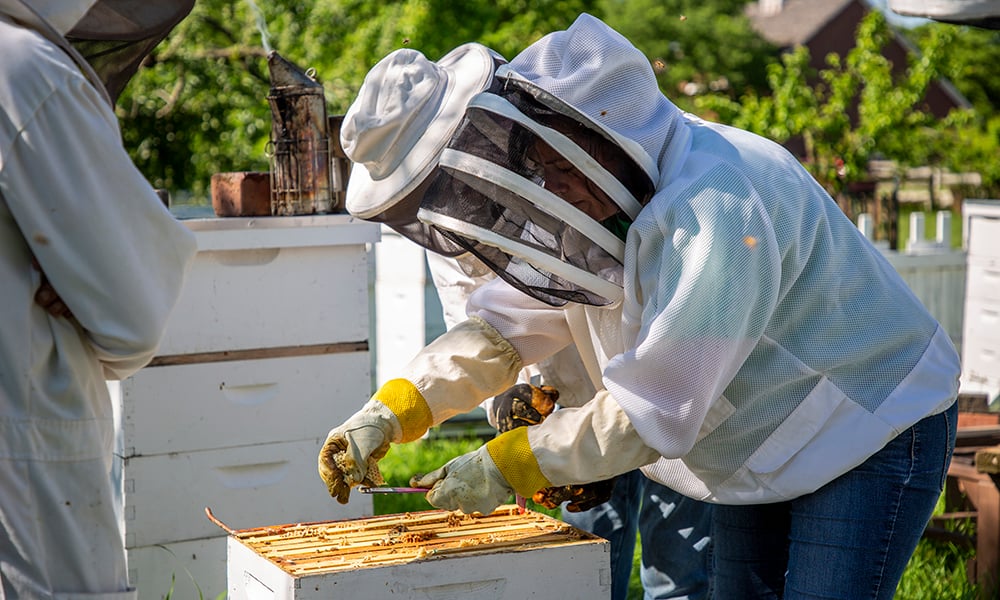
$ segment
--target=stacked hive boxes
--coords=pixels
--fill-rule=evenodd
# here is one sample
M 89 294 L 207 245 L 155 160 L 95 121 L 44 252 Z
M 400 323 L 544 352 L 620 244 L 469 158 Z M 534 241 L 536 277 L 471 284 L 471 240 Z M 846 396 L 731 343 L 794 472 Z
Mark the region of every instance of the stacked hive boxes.
M 996 402 L 1000 396 L 1000 201 L 966 201 L 963 205 L 964 227 L 967 249 L 967 273 L 962 356 L 962 392 L 985 392 L 992 409 L 997 410 Z
M 194 219 L 185 221 L 198 237 L 199 252 L 156 358 L 131 378 L 110 385 L 121 422 L 119 474 L 124 491 L 123 517 L 131 583 L 139 589 L 140 600 L 164 597 L 172 589 L 175 598 L 215 598 L 226 589 L 226 535 L 205 517 L 205 506 L 236 526 L 247 527 L 264 523 L 352 518 L 372 514 L 371 498 L 356 494 L 346 506 L 331 500 L 317 474 L 316 457 L 329 429 L 351 415 L 370 395 L 368 243 L 378 241 L 378 227 L 341 214 L 268 218 Z

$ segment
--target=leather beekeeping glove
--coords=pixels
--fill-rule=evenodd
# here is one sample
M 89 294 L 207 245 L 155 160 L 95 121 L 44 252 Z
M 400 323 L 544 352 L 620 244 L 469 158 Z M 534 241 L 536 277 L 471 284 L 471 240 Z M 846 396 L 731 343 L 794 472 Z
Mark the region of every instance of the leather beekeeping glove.
M 458 414 L 468 411 L 513 383 L 522 366 L 519 354 L 498 332 L 481 318 L 473 317 L 457 325 L 420 351 L 404 370 L 401 378 L 388 381 L 377 391 L 363 408 L 342 425 L 331 430 L 319 455 L 319 472 L 331 495 L 343 504 L 348 501 L 350 488 L 366 482 L 366 474 L 377 475 L 377 461 L 385 455 L 391 443 L 404 443 L 418 439 L 432 426 Z
M 500 434 L 476 451 L 456 458 L 431 474 L 411 478 L 411 486 L 432 488 L 427 495 L 428 502 L 439 508 L 470 510 L 488 514 L 513 493 L 528 497 L 545 488 L 577 482 L 601 481 L 654 462 L 660 458 L 658 453 L 643 442 L 618 404 L 606 390 L 602 390 L 589 402 L 579 408 L 564 408 L 554 412 L 538 425 L 519 427 Z
M 554 387 L 545 385 L 538 387 L 523 383 L 514 386 L 494 398 L 492 408 L 499 432 L 505 432 L 518 427 L 540 424 L 554 410 L 560 394 Z M 567 502 L 566 510 L 573 513 L 588 510 L 610 500 L 614 487 L 615 477 L 592 483 L 544 488 L 533 495 L 532 500 L 538 504 L 550 509 L 554 509 Z
M 560 393 L 554 388 L 546 385 L 538 387 L 525 383 L 514 385 L 495 397 L 492 404 L 492 409 L 494 413 L 494 421 L 497 425 L 498 430 L 502 433 L 518 427 L 540 424 L 554 409 Z
M 620 406 L 607 390 L 599 390 L 591 401 L 579 407 L 558 409 L 540 425 L 520 429 L 526 432 L 526 442 L 545 477 L 553 483 L 545 487 L 572 485 L 602 481 L 655 462 L 661 458 L 658 452 L 647 445 L 639 435 Z M 507 474 L 502 461 L 496 460 L 501 472 Z
M 320 476 L 326 485 L 330 495 L 343 504 L 348 501 L 351 487 L 355 485 L 379 485 L 384 483 L 376 463 L 387 453 L 391 442 L 399 438 L 400 426 L 396 417 L 390 409 L 377 400 L 370 400 L 362 409 L 350 417 L 346 422 L 330 431 L 319 455 L 318 465 Z
M 591 509 L 610 500 L 614 489 L 616 477 L 596 482 L 583 484 L 560 486 L 545 488 L 535 493 L 531 498 L 535 503 L 550 509 L 554 509 L 566 502 L 565 508 L 568 512 L 575 513 Z

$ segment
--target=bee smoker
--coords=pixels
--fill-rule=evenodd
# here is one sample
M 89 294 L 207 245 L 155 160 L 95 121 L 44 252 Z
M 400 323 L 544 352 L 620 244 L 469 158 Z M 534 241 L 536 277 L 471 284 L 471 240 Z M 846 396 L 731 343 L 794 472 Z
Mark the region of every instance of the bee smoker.
M 336 212 L 341 208 L 334 201 L 331 172 L 331 154 L 326 103 L 322 85 L 316 80 L 312 70 L 304 71 L 272 50 L 267 56 L 271 85 L 268 101 L 273 115 L 270 144 L 271 214 L 280 216 Z

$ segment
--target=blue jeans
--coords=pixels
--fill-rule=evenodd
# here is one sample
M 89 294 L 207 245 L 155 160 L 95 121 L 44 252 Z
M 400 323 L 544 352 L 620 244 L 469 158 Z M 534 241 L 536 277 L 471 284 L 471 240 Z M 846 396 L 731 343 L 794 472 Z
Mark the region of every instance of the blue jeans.
M 861 465 L 809 495 L 777 504 L 740 506 L 715 506 L 713 521 L 714 589 L 717 600 L 782 599 L 891 599 L 906 566 L 942 492 L 955 441 L 957 405 L 941 414 L 924 419 L 905 431 Z
M 710 528 L 712 506 L 683 496 L 649 479 L 636 470 L 617 477 L 611 499 L 607 503 L 580 513 L 562 512 L 562 519 L 574 526 L 610 540 L 612 583 L 612 600 L 627 599 L 637 530 L 642 540 L 642 580 L 645 600 L 681 599 L 704 600 L 708 597 L 709 568 L 711 564 Z

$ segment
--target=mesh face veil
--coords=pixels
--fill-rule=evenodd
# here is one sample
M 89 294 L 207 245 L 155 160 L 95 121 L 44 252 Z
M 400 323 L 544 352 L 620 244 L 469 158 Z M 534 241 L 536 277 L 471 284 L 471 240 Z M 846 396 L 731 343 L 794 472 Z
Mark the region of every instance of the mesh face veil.
M 98 74 L 114 102 L 149 54 L 193 8 L 195 0 L 99 0 L 75 27 L 66 34 L 66 38 L 89 63 Z
M 450 242 L 444 249 L 470 251 L 515 288 L 557 307 L 571 302 L 602 306 L 621 300 L 625 230 L 653 194 L 658 171 L 648 154 L 636 143 L 613 132 L 505 67 L 497 73 L 503 89 L 477 95 L 470 103 L 464 119 L 439 160 L 439 172 L 424 195 L 417 217 Z

